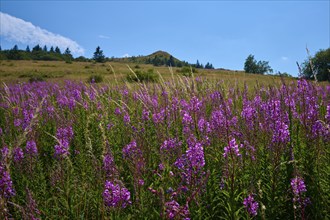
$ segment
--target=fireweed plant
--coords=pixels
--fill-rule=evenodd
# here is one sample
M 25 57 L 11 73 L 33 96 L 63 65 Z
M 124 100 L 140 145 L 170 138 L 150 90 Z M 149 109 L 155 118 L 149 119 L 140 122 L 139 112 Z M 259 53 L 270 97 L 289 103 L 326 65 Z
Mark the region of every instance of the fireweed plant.
M 69 81 L 61 84 L 45 82 L 0 85 L 0 219 L 207 219 L 329 219 L 330 196 L 330 86 L 302 80 L 278 85 L 256 85 L 252 88 L 247 86 L 228 85 L 224 82 L 215 82 L 199 78 L 181 78 L 166 82 L 161 79 L 159 83 L 87 84 Z

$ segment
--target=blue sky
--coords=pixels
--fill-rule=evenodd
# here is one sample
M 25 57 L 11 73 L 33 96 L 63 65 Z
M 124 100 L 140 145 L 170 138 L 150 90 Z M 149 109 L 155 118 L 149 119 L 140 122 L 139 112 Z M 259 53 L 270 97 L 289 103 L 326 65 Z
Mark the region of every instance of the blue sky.
M 321 1 L 26 1 L 6 1 L 0 0 L 1 18 L 0 23 L 1 45 L 3 49 L 11 48 L 16 44 L 24 50 L 28 44 L 31 48 L 38 43 L 63 47 L 69 46 L 75 56 L 83 55 L 90 58 L 98 44 L 106 56 L 112 57 L 147 55 L 158 50 L 165 50 L 180 59 L 195 63 L 197 59 L 202 63 L 210 62 L 217 68 L 224 68 L 242 71 L 246 57 L 252 53 L 257 60 L 266 60 L 275 71 L 287 72 L 293 75 L 297 75 L 296 61 L 301 62 L 307 57 L 306 45 L 313 56 L 319 49 L 325 49 L 330 47 L 329 0 Z

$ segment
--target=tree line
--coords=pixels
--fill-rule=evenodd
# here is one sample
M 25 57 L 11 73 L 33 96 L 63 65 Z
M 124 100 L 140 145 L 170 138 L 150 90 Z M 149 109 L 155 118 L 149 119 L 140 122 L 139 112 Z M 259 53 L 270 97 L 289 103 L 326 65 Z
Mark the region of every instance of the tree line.
M 301 64 L 297 63 L 300 78 L 309 79 L 320 81 L 330 81 L 330 48 L 323 50 L 319 50 L 314 56 L 310 56 Z M 246 59 L 244 65 L 244 70 L 246 73 L 261 74 L 269 73 L 273 73 L 273 69 L 270 66 L 268 61 L 257 61 L 251 53 Z M 278 72 L 276 75 L 287 76 L 291 76 L 287 73 L 282 73 Z
M 69 62 L 74 61 L 86 62 L 93 61 L 102 63 L 109 61 L 120 61 L 122 58 L 109 58 L 104 55 L 103 50 L 98 46 L 93 54 L 93 56 L 91 59 L 81 56 L 74 58 L 71 53 L 70 49 L 68 48 L 62 53 L 59 47 L 56 46 L 55 49 L 53 46 L 48 49 L 47 46 L 43 46 L 37 45 L 31 49 L 28 45 L 25 50 L 19 49 L 16 44 L 12 49 L 2 50 L 0 45 L 0 60 L 33 60 L 56 61 L 65 61 Z M 156 56 L 158 55 L 152 57 L 148 56 L 144 58 L 132 56 L 127 58 L 127 61 L 136 63 L 147 64 L 151 64 L 155 66 L 168 66 L 177 67 L 190 66 L 201 69 L 214 69 L 213 65 L 208 62 L 205 66 L 197 60 L 196 64 L 190 64 L 187 62 L 176 59 L 172 56 L 167 57 L 165 56 Z
M 74 59 L 69 48 L 65 48 L 67 49 L 62 53 L 59 47 L 55 47 L 51 46 L 49 50 L 46 45 L 42 47 L 39 45 L 34 46 L 31 50 L 29 46 L 27 46 L 25 50 L 19 49 L 17 45 L 15 45 L 12 49 L 6 50 L 2 50 L 0 45 L 0 60 L 35 60 L 56 61 L 70 61 L 74 60 Z

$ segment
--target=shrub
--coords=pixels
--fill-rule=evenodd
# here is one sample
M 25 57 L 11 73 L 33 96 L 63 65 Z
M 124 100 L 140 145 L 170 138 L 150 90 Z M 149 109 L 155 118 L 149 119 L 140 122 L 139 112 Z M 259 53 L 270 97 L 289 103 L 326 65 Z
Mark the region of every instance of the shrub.
M 91 83 L 99 83 L 103 81 L 103 76 L 99 75 L 92 75 L 88 78 L 88 82 Z
M 157 82 L 158 80 L 158 76 L 154 71 L 153 69 L 149 69 L 149 70 L 145 72 L 146 71 L 141 71 L 139 70 L 135 71 L 135 75 L 132 73 L 128 74 L 126 77 L 126 79 L 130 82 Z
M 30 83 L 36 82 L 40 82 L 45 81 L 44 78 L 40 75 L 34 75 L 30 77 L 29 80 Z

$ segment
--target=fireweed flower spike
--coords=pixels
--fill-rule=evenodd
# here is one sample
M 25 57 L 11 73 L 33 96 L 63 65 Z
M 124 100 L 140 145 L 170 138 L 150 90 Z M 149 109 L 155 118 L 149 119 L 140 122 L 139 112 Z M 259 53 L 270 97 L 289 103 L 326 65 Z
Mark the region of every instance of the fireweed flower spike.
M 6 169 L 4 165 L 1 162 L 0 165 L 0 193 L 1 197 L 4 196 L 5 198 L 9 198 L 13 196 L 15 196 L 15 191 L 13 188 L 13 184 L 9 173 Z
M 258 202 L 254 200 L 254 196 L 251 194 L 250 193 L 248 197 L 244 199 L 243 204 L 246 209 L 250 215 L 255 216 L 257 215 L 257 211 L 258 211 L 259 204 Z
M 226 146 L 224 149 L 224 155 L 223 153 L 224 158 L 227 158 L 228 154 L 230 154 L 230 152 L 234 153 L 237 157 L 239 157 L 242 155 L 239 153 L 239 149 L 237 144 L 236 143 L 236 139 L 234 138 L 229 142 L 229 146 Z
M 64 127 L 66 128 L 61 128 L 57 129 L 56 137 L 59 143 L 54 146 L 55 152 L 54 156 L 57 157 L 61 157 L 63 158 L 69 155 L 70 154 L 69 150 L 69 146 L 70 142 L 73 137 L 73 131 L 72 127 Z
M 165 203 L 166 211 L 166 215 L 167 219 L 173 220 L 171 219 L 176 219 L 179 217 L 186 220 L 191 219 L 187 216 L 189 216 L 189 209 L 187 204 L 183 207 L 179 205 L 179 203 L 174 200 Z
M 18 163 L 24 158 L 24 154 L 22 149 L 18 147 L 17 147 L 13 149 L 13 154 L 14 162 Z
M 291 183 L 290 183 L 293 194 L 293 203 L 298 203 L 296 204 L 302 208 L 303 208 L 310 202 L 309 198 L 305 198 L 305 197 L 304 193 L 307 192 L 306 186 L 303 179 L 300 177 L 296 177 L 292 179 L 291 178 Z M 296 205 L 295 208 L 297 207 Z
M 32 156 L 36 156 L 38 154 L 38 150 L 36 146 L 36 142 L 33 140 L 29 141 L 27 141 L 26 148 L 26 154 L 28 154 Z
M 131 204 L 130 195 L 130 193 L 127 188 L 124 187 L 119 184 L 114 183 L 107 180 L 106 181 L 104 187 L 103 197 L 105 205 L 109 207 L 120 208 L 126 208 L 128 204 L 129 205 Z

